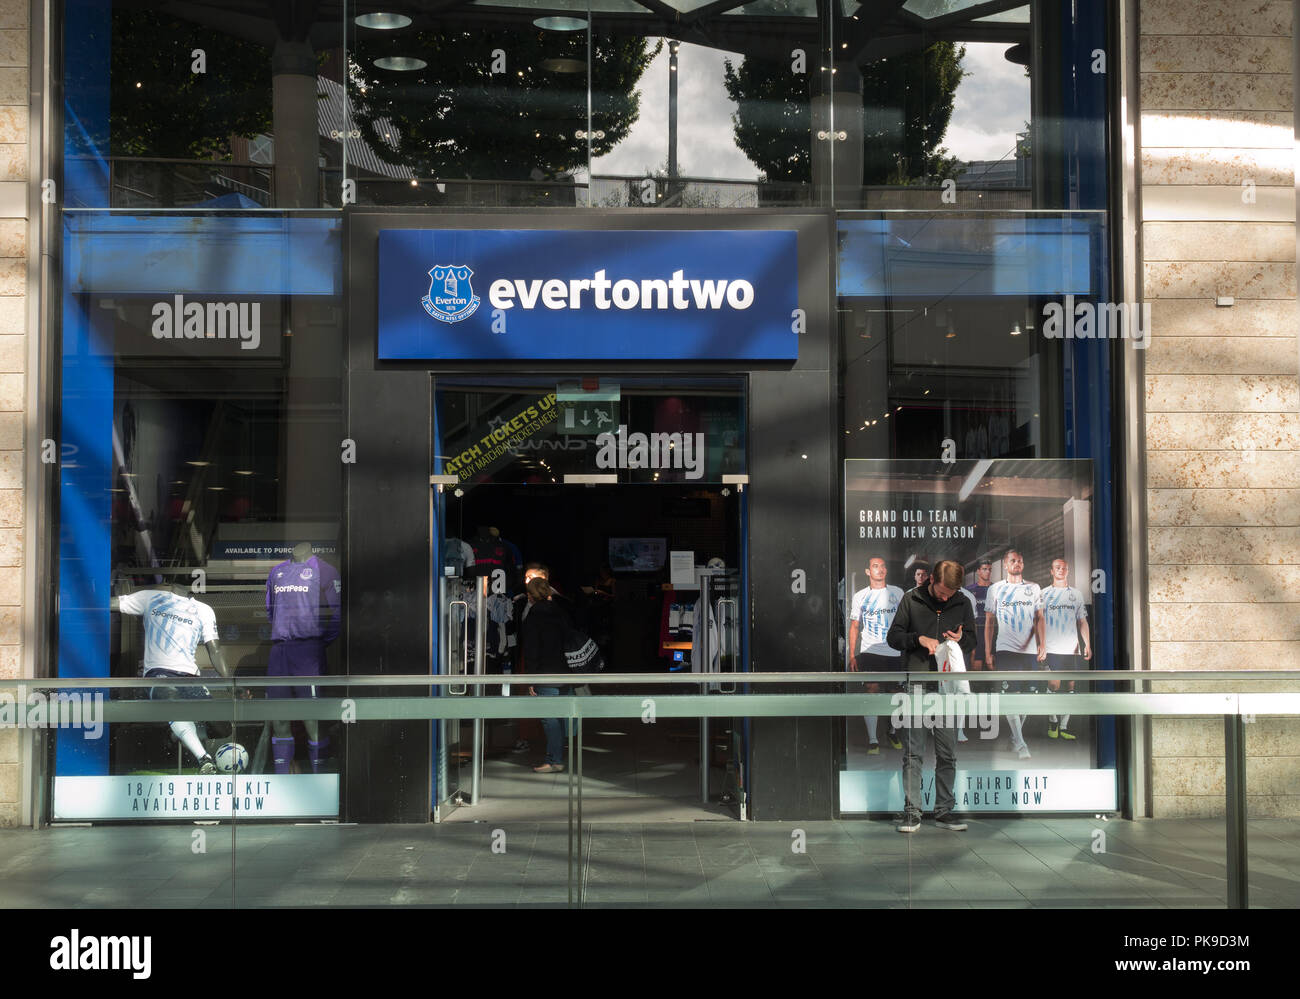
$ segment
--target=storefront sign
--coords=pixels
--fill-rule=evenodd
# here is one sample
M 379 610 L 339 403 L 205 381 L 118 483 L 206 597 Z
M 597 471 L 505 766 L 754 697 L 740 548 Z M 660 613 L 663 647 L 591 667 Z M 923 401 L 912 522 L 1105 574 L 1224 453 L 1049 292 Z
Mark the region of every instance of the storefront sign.
M 798 300 L 797 236 L 793 230 L 625 231 L 402 229 L 379 232 L 379 358 L 388 359 L 457 360 L 793 360 L 797 358 Z
M 181 820 L 237 818 L 336 818 L 339 811 L 339 775 L 333 774 L 178 776 L 152 775 L 54 777 L 54 821 L 150 820 L 175 819 Z

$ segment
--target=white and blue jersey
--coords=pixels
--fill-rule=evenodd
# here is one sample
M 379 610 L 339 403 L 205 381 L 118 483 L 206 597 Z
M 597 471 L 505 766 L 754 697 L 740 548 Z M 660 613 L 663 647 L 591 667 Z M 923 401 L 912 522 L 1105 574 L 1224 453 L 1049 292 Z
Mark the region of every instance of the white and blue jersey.
M 191 597 L 183 597 L 166 590 L 142 590 L 118 598 L 118 607 L 122 614 L 142 616 L 145 636 L 144 670 L 163 669 L 198 676 L 199 670 L 195 657 L 197 645 L 218 639 L 215 614 L 211 607 Z
M 1043 611 L 1045 620 L 1046 652 L 1055 655 L 1075 655 L 1079 653 L 1079 643 L 1078 622 L 1087 619 L 1086 605 L 1082 595 L 1077 588 L 1051 586 L 1042 591 L 1039 600 L 1039 609 Z
M 341 586 L 339 575 L 335 568 L 313 556 L 304 562 L 285 561 L 274 567 L 268 576 L 266 590 L 266 607 L 273 641 L 321 639 L 327 643 L 338 637 L 340 620 Z
M 985 608 L 987 613 L 993 614 L 997 623 L 996 652 L 1036 654 L 1038 650 L 1035 629 L 1036 614 L 1039 604 L 1041 589 L 1038 584 L 1029 582 L 1013 583 L 1006 580 L 1001 580 L 991 585 L 986 595 Z
M 860 648 L 855 652 L 884 656 L 898 657 L 902 653 L 887 644 L 886 637 L 904 592 L 897 586 L 889 585 L 880 589 L 865 588 L 854 594 L 851 617 L 860 625 Z

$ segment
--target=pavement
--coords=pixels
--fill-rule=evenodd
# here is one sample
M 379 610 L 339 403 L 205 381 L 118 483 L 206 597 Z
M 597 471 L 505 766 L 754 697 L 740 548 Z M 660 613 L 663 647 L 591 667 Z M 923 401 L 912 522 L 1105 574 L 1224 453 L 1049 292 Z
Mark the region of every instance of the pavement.
M 585 823 L 572 886 L 584 905 L 617 907 L 1086 908 L 1223 908 L 1226 900 L 1225 823 L 1213 819 L 1111 820 L 1032 818 L 970 819 L 968 832 L 954 833 L 927 823 L 915 835 L 898 834 L 892 821 L 858 819 L 808 822 L 745 822 L 716 818 L 679 821 Z M 461 821 L 420 825 L 276 824 L 64 827 L 0 831 L 0 908 L 201 908 L 303 906 L 566 906 L 570 897 L 568 824 L 548 821 L 477 821 L 461 816 Z M 1300 908 L 1300 820 L 1261 818 L 1247 823 L 1252 907 Z

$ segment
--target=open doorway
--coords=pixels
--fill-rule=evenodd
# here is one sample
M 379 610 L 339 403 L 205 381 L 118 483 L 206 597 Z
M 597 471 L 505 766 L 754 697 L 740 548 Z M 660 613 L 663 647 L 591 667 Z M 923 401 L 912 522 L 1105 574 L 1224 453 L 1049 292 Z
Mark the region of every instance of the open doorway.
M 651 695 L 671 689 L 655 678 L 670 673 L 744 671 L 744 474 L 719 471 L 743 467 L 743 389 L 694 398 L 660 387 L 635 396 L 620 385 L 620 399 L 604 401 L 608 435 L 563 434 L 564 425 L 581 426 L 588 411 L 550 401 L 559 412 L 525 441 L 563 447 L 523 448 L 492 467 L 490 459 L 438 501 L 439 543 L 444 600 L 465 599 L 467 614 L 475 614 L 474 580 L 490 576 L 483 626 L 460 629 L 483 639 L 483 671 L 515 676 L 522 668 L 518 643 L 525 566 L 543 568 L 565 615 L 600 646 L 608 673 L 632 674 L 645 679 L 596 692 Z M 590 720 L 584 728 L 583 780 L 586 815 L 595 820 L 636 822 L 733 818 L 741 814 L 746 763 L 741 721 L 658 718 L 653 725 L 636 719 Z M 538 721 L 490 720 L 475 740 L 470 722 L 444 724 L 445 794 L 480 766 L 476 807 L 441 812 L 448 819 L 562 819 L 567 813 L 567 775 L 533 771 L 543 758 L 543 731 Z M 468 398 L 466 388 L 439 389 L 440 416 L 458 413 L 466 430 L 442 453 L 454 456 L 469 450 L 482 425 L 518 425 L 510 414 L 539 408 L 555 385 Z M 622 440 L 634 447 L 644 417 L 677 447 L 696 434 L 695 464 L 674 468 L 667 453 L 659 468 L 603 467 L 596 462 L 602 446 L 613 452 Z M 528 697 L 530 688 L 522 678 L 488 691 Z M 739 689 L 733 680 L 710 685 L 714 693 Z M 466 803 L 464 791 L 441 801 Z M 472 673 L 477 657 L 460 653 Z

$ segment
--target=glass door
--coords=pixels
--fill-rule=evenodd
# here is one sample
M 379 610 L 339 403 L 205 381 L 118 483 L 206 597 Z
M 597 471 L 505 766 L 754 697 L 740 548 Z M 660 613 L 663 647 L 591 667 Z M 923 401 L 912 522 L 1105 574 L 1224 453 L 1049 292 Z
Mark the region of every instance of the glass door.
M 457 509 L 438 500 L 445 482 L 431 482 L 432 567 L 435 574 L 431 660 L 434 672 L 439 676 L 462 677 L 481 674 L 485 635 L 484 600 L 487 580 L 475 575 L 468 546 L 459 540 Z M 454 808 L 478 803 L 481 789 L 482 721 L 463 719 L 434 720 L 434 753 L 433 820 L 442 821 Z M 467 683 L 446 683 L 435 688 L 435 696 L 460 699 L 482 695 L 481 687 Z

